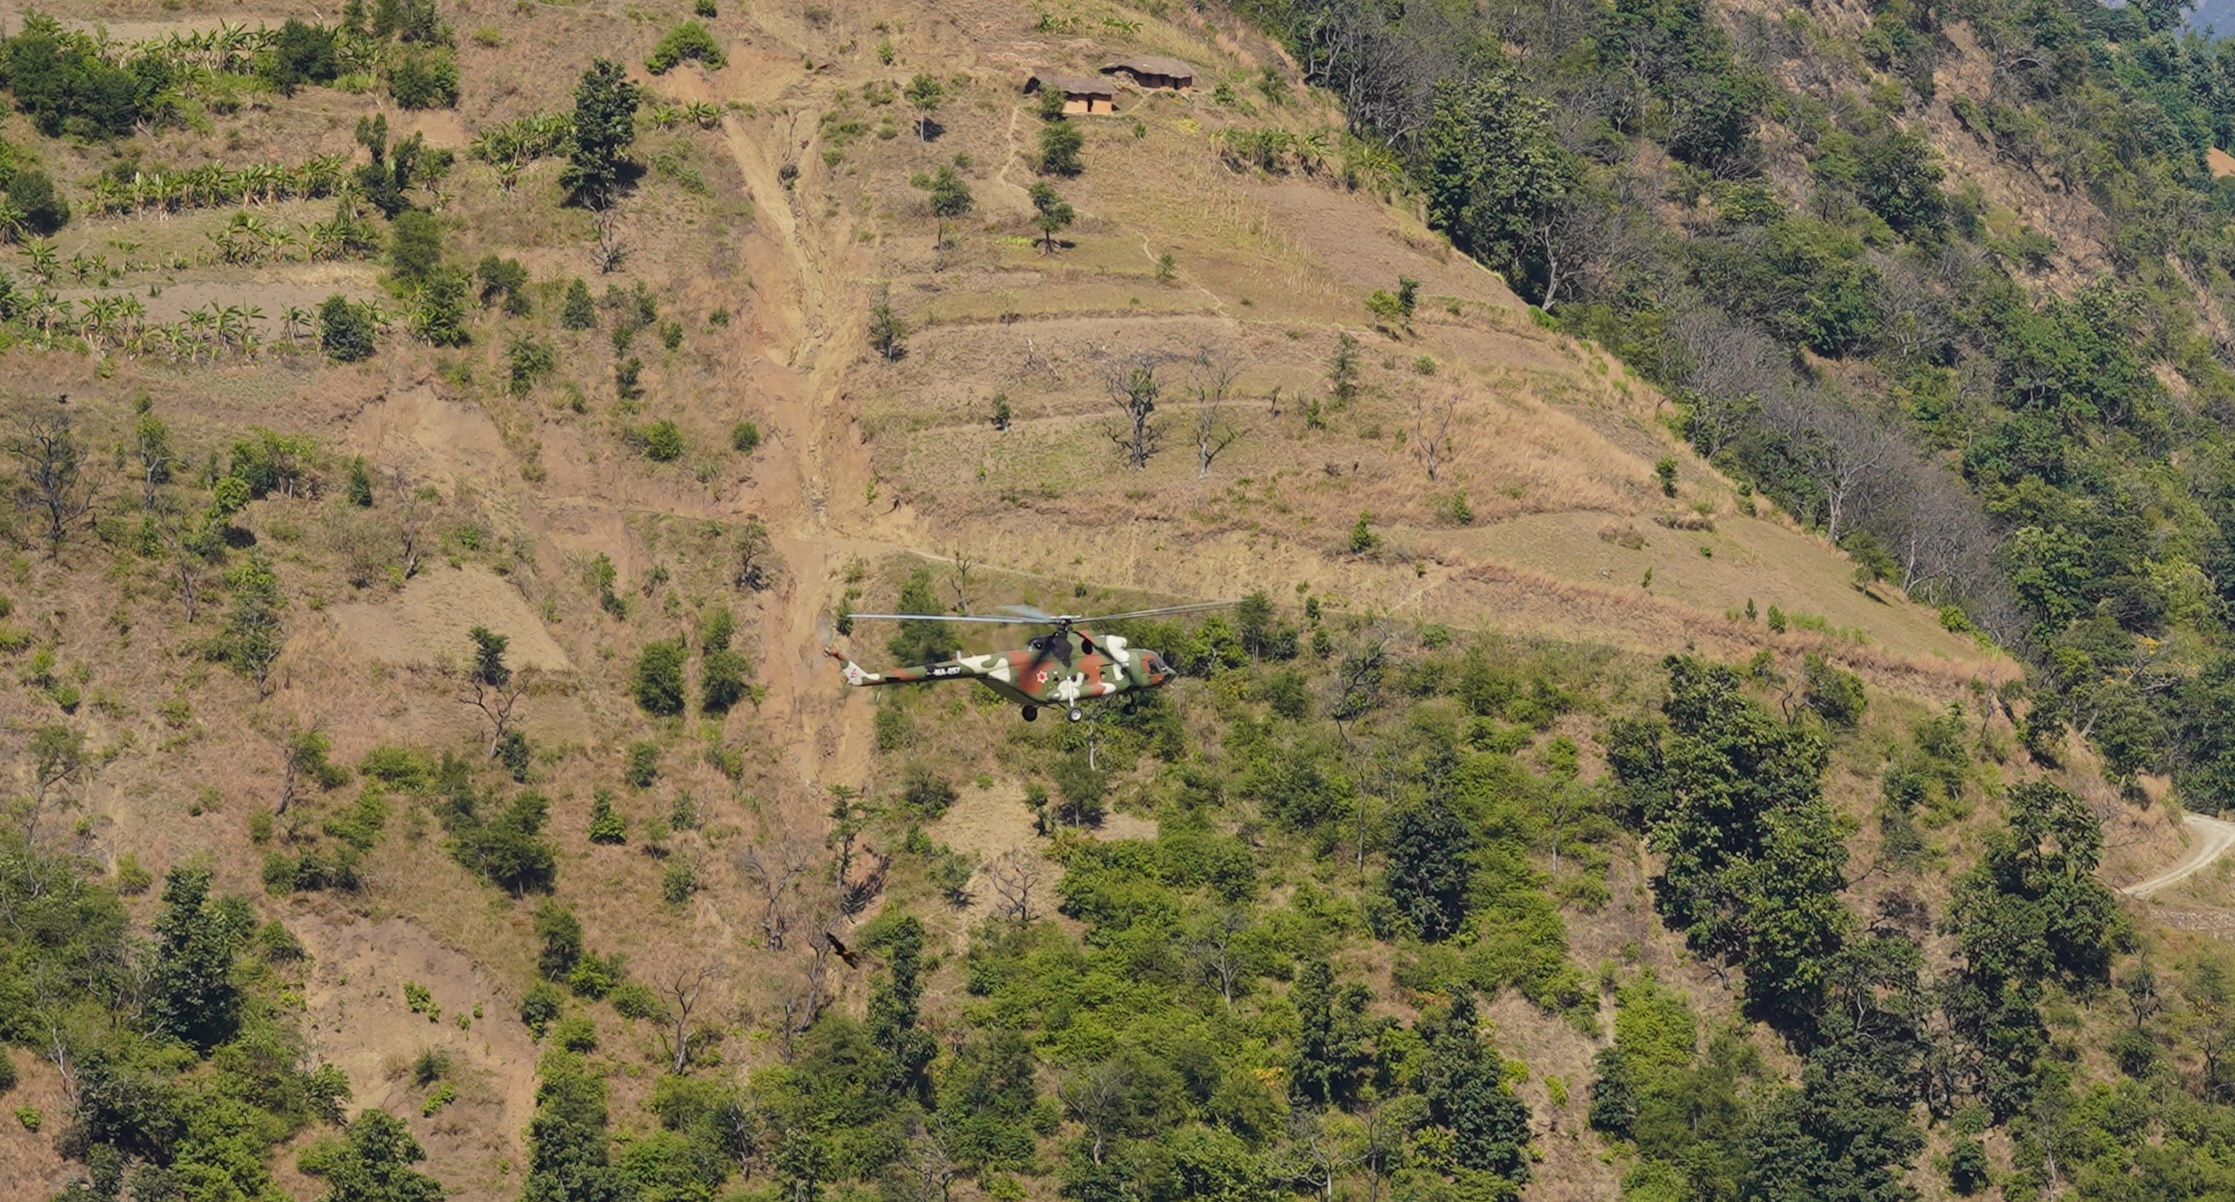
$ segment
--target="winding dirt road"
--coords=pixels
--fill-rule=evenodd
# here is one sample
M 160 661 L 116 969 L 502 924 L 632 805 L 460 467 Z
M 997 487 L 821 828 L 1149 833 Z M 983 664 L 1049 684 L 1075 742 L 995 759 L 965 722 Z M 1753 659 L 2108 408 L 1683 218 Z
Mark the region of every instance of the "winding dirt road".
M 2235 844 L 2235 822 L 2190 813 L 2184 819 L 2196 838 L 2191 847 L 2189 857 L 2178 865 L 2152 878 L 2125 887 L 2120 891 L 2128 896 L 2145 897 L 2171 886 L 2208 867 Z

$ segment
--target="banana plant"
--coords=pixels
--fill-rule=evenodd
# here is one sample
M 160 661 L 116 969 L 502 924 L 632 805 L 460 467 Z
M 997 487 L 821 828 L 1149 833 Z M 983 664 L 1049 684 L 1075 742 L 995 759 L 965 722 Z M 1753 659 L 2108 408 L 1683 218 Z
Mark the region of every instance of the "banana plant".
M 53 285 L 60 270 L 59 256 L 50 243 L 42 238 L 35 238 L 18 248 L 26 261 L 25 272 L 42 285 Z

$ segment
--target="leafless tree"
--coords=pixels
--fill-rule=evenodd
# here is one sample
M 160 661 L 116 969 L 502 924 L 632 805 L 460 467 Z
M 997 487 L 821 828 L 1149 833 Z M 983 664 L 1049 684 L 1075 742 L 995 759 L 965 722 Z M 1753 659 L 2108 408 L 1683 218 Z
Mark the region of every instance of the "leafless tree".
M 928 1118 L 917 1116 L 911 1118 L 899 1165 L 904 1171 L 899 1180 L 903 1197 L 909 1202 L 949 1202 L 952 1183 L 960 1173 L 950 1151 L 942 1117 L 935 1115 Z
M 476 626 L 477 649 L 474 659 L 456 673 L 461 689 L 459 701 L 478 709 L 490 724 L 489 755 L 494 756 L 504 741 L 517 703 L 530 687 L 532 676 L 529 671 L 513 669 L 502 660 L 507 639 Z M 478 639 L 485 634 L 495 642 L 489 645 L 478 644 Z
M 739 853 L 737 862 L 741 875 L 756 885 L 764 946 L 773 952 L 782 950 L 801 899 L 801 888 L 814 864 L 814 847 L 804 840 L 790 837 L 778 837 L 747 848 Z
M 953 574 L 953 586 L 957 599 L 957 612 L 963 615 L 972 614 L 970 597 L 971 577 L 981 561 L 963 545 L 956 545 L 949 550 L 948 555 Z
M 21 504 L 42 516 L 49 559 L 56 559 L 71 527 L 91 510 L 96 490 L 91 464 L 74 431 L 64 396 L 52 403 L 23 412 L 18 419 L 16 432 L 6 441 L 6 451 L 22 466 L 17 488 Z
M 1331 1202 L 1337 1180 L 1350 1161 L 1327 1128 L 1323 1114 L 1300 1106 L 1291 1109 L 1288 1120 L 1288 1137 L 1281 1160 L 1280 1175 L 1297 1188 Z
M 151 413 L 151 402 L 144 396 L 140 400 L 139 420 L 135 427 L 132 453 L 138 464 L 143 491 L 143 508 L 152 511 L 157 507 L 161 485 L 170 481 L 179 460 L 172 447 L 166 426 Z
M 282 759 L 282 775 L 274 815 L 285 816 L 299 796 L 304 774 L 317 772 L 324 766 L 329 745 L 324 733 L 324 718 L 319 718 L 306 728 L 284 727 L 275 736 Z
M 810 941 L 807 956 L 796 981 L 781 989 L 778 998 L 779 1020 L 777 1026 L 779 1056 L 787 1064 L 797 1056 L 797 1038 L 812 1026 L 831 1001 L 825 986 L 833 948 L 828 938 L 820 935 Z
M 1192 932 L 1186 951 L 1188 960 L 1204 978 L 1218 989 L 1225 1004 L 1231 1008 L 1244 970 L 1244 960 L 1240 943 L 1250 926 L 1247 913 L 1235 907 L 1223 907 L 1205 918 Z
M 424 553 L 424 501 L 419 490 L 414 487 L 402 468 L 398 466 L 391 476 L 391 486 L 396 500 L 394 511 L 396 515 L 400 545 L 399 569 L 403 579 L 408 580 L 415 576 Z
M 694 1034 L 690 1024 L 692 1015 L 700 1002 L 707 987 L 721 978 L 726 970 L 717 959 L 694 967 L 678 966 L 660 978 L 657 986 L 666 1002 L 667 1039 L 672 1071 L 681 1074 L 690 1064 L 691 1041 Z
M 1162 424 L 1154 419 L 1162 386 L 1156 375 L 1160 362 L 1155 356 L 1139 355 L 1121 360 L 1111 366 L 1105 374 L 1105 387 L 1121 415 L 1121 426 L 1108 431 L 1110 439 L 1124 451 L 1128 468 L 1141 471 L 1159 448 L 1163 432 Z
M 1413 408 L 1411 437 L 1415 455 L 1419 457 L 1431 482 L 1437 482 L 1443 459 L 1450 453 L 1451 430 L 1460 398 L 1459 392 L 1451 391 L 1438 400 L 1416 399 Z
M 212 534 L 207 516 L 187 509 L 172 501 L 159 504 L 153 513 L 152 528 L 169 564 L 169 573 L 176 583 L 186 622 L 191 625 L 196 619 L 202 588 L 211 567 L 208 554 Z
M 619 269 L 629 254 L 629 248 L 620 230 L 618 210 L 607 208 L 597 213 L 593 262 L 601 274 L 608 274 Z
M 1033 920 L 1032 902 L 1045 877 L 1045 868 L 1039 858 L 1026 849 L 1013 848 L 986 865 L 985 872 L 989 883 L 1002 903 L 1002 911 L 1020 926 L 1028 924 Z
M 1823 494 L 1825 533 L 1835 543 L 1847 532 L 1856 507 L 1865 502 L 1867 491 L 1882 479 L 1882 472 L 1899 449 L 1891 436 L 1875 421 L 1841 404 L 1823 409 L 1815 432 L 1817 437 L 1802 441 L 1810 449 L 1804 459 Z
M 74 808 L 82 799 L 83 789 L 97 768 L 95 759 L 88 753 L 83 732 L 69 725 L 52 724 L 36 728 L 24 753 L 30 768 L 30 793 L 11 806 L 18 817 L 25 849 L 36 848 L 40 824 L 47 814 Z
M 1123 1134 L 1132 1111 L 1133 1069 L 1125 1060 L 1111 1059 L 1068 1074 L 1058 1082 L 1057 1093 L 1064 1106 L 1085 1129 L 1091 1159 L 1098 1165 L 1102 1163 L 1111 1142 Z
M 1226 420 L 1225 407 L 1240 371 L 1239 365 L 1231 360 L 1216 356 L 1206 348 L 1196 356 L 1197 378 L 1193 386 L 1197 403 L 1193 429 L 1198 455 L 1198 479 L 1205 478 L 1217 456 L 1246 435 L 1247 429 Z

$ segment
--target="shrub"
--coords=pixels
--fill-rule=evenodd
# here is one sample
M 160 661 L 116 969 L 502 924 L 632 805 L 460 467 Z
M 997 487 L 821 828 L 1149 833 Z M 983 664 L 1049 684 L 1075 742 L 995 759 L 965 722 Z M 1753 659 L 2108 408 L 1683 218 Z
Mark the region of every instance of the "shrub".
M 709 713 L 725 713 L 746 696 L 748 665 L 744 657 L 733 651 L 723 648 L 708 651 L 702 658 L 701 677 L 702 710 Z
M 555 370 L 557 362 L 556 351 L 549 341 L 526 334 L 517 334 L 509 341 L 507 347 L 507 364 L 510 390 L 516 395 L 524 395 L 531 391 L 537 382 Z
M 563 1010 L 564 995 L 552 982 L 537 982 L 523 997 L 520 1010 L 521 1021 L 540 1040 Z
M 710 20 L 718 17 L 719 13 L 715 0 L 694 0 L 693 7 L 694 16 Z
M 632 789 L 648 788 L 657 778 L 660 753 L 658 745 L 648 741 L 640 741 L 631 745 L 624 771 L 624 780 Z
M 411 49 L 399 53 L 387 72 L 389 92 L 401 109 L 418 110 L 455 107 L 459 93 L 459 71 L 454 58 L 446 51 L 431 49 Z
M 575 1014 L 559 1019 L 552 1029 L 552 1037 L 559 1047 L 571 1052 L 584 1053 L 595 1050 L 598 1045 L 598 1038 L 594 1020 L 587 1015 Z
M 607 957 L 585 954 L 576 962 L 567 979 L 568 985 L 576 995 L 594 1000 L 604 997 L 622 982 L 621 962 L 619 956 Z
M 405 285 L 424 284 L 440 270 L 443 254 L 443 240 L 440 224 L 433 215 L 417 210 L 403 210 L 395 218 L 390 251 L 390 266 L 394 280 Z
M 899 801 L 903 814 L 910 819 L 926 822 L 935 821 L 946 813 L 958 799 L 957 789 L 944 778 L 920 768 L 911 770 L 904 778 Z
M 151 886 L 154 879 L 151 872 L 142 865 L 136 856 L 126 853 L 119 857 L 116 866 L 116 881 L 118 892 L 126 896 L 137 896 L 146 892 Z
M 1834 667 L 1820 654 L 1810 653 L 1804 657 L 1804 702 L 1829 724 L 1842 729 L 1853 729 L 1859 722 L 1868 704 L 1863 684 L 1855 674 Z
M 646 61 L 646 68 L 654 74 L 664 74 L 683 61 L 690 60 L 701 62 L 710 69 L 718 70 L 726 66 L 726 55 L 708 28 L 698 20 L 687 20 L 671 28 L 659 41 Z
M 506 314 L 514 316 L 527 316 L 531 311 L 531 303 L 526 290 L 531 278 L 527 270 L 517 259 L 501 258 L 492 253 L 484 256 L 476 268 L 480 301 L 485 307 L 502 298 Z
M 303 83 L 331 83 L 339 72 L 334 30 L 289 17 L 282 25 L 276 37 L 266 75 L 267 80 L 284 95 L 292 96 Z
M 648 424 L 639 431 L 645 456 L 656 462 L 672 462 L 682 457 L 687 447 L 683 434 L 673 421 L 663 419 Z
M 648 1019 L 658 1016 L 663 1009 L 659 996 L 652 988 L 640 982 L 630 981 L 621 984 L 613 990 L 610 999 L 615 1010 L 623 1017 L 633 1019 Z
M 4 1048 L 0 1048 L 0 1093 L 5 1093 L 13 1089 L 18 1082 L 18 1074 L 12 1058 Z
M 700 887 L 696 869 L 689 863 L 679 860 L 669 866 L 663 875 L 662 883 L 663 897 L 666 902 L 673 905 L 680 905 L 689 899 Z
M 591 842 L 601 844 L 622 844 L 626 842 L 626 819 L 613 809 L 611 794 L 606 789 L 600 788 L 594 791 L 588 834 Z
M 686 703 L 684 665 L 686 651 L 678 641 L 657 641 L 647 645 L 639 655 L 632 677 L 632 692 L 638 704 L 648 713 L 658 716 L 670 716 L 683 713 Z
M 9 197 L 22 213 L 23 224 L 33 232 L 42 235 L 51 235 L 67 224 L 71 217 L 71 211 L 66 201 L 56 190 L 50 177 L 45 172 L 34 170 L 18 170 L 8 182 L 6 189 Z
M 370 357 L 375 351 L 375 328 L 371 315 L 363 306 L 352 303 L 338 293 L 329 297 L 319 308 L 319 319 L 321 348 L 329 357 L 344 363 L 361 361 Z
M 743 454 L 752 454 L 761 442 L 761 434 L 756 423 L 750 420 L 744 420 L 737 423 L 731 431 L 730 442 L 734 451 Z

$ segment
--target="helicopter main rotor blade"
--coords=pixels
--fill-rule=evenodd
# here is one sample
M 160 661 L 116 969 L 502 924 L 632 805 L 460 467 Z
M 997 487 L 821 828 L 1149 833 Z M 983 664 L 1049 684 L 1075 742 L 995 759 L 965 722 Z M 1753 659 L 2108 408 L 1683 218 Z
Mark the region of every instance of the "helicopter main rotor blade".
M 1004 611 L 1017 616 L 1020 620 L 1032 622 L 1056 622 L 1060 620 L 1057 616 L 1035 606 L 1022 604 L 1014 604 L 997 607 Z
M 1027 619 L 983 616 L 906 614 L 902 613 L 851 613 L 846 616 L 850 619 L 916 620 L 1014 625 L 1025 623 Z
M 1239 603 L 1234 601 L 1217 601 L 1213 602 L 1194 603 L 1089 617 L 1078 617 L 1070 620 L 1082 623 L 1094 623 L 1137 618 L 1171 615 L 1232 607 Z

